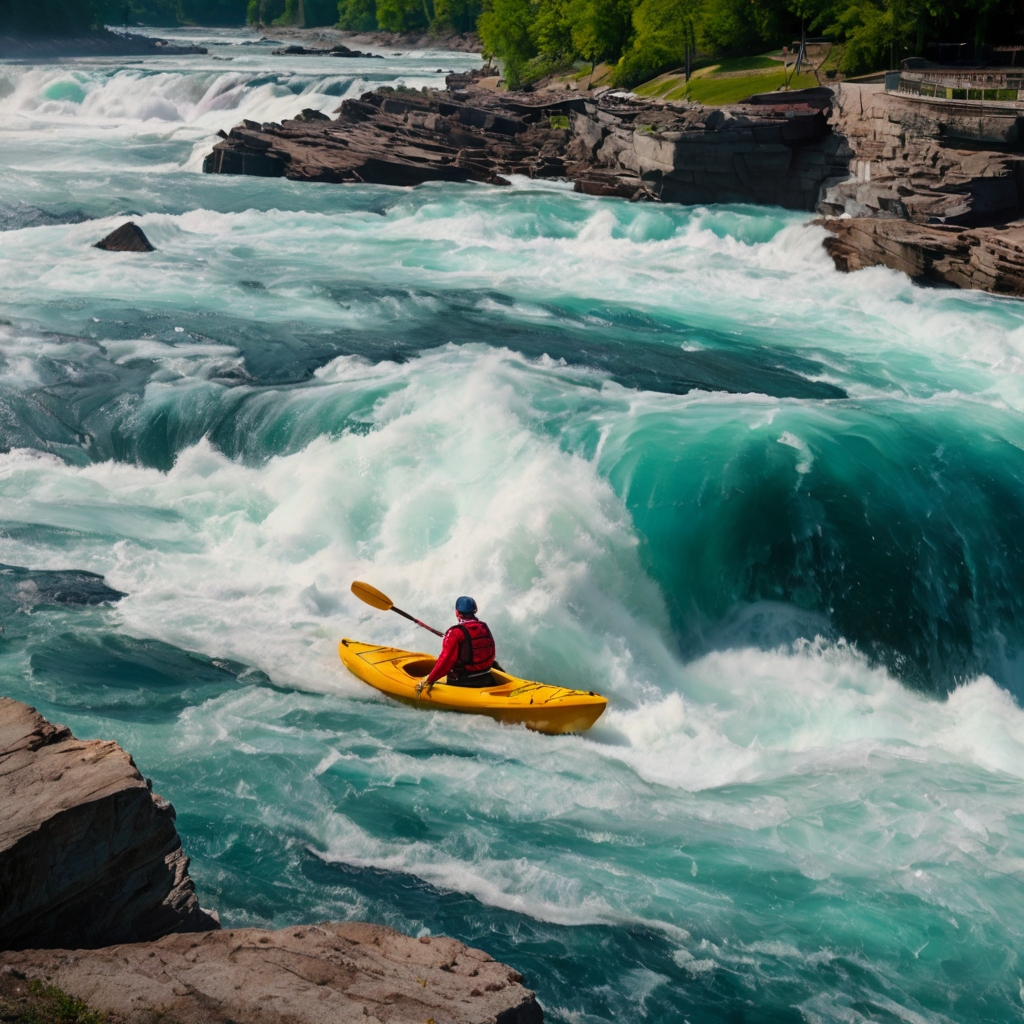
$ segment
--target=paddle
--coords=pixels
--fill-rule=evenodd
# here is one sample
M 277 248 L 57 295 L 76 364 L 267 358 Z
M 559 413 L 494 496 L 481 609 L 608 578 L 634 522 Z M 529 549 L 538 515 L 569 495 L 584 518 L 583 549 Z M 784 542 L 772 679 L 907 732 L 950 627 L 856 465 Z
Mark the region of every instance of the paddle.
M 435 629 L 395 606 L 389 597 L 365 582 L 356 581 L 351 584 L 351 592 L 364 603 L 381 610 L 392 611 L 440 637 L 445 636 L 442 632 Z

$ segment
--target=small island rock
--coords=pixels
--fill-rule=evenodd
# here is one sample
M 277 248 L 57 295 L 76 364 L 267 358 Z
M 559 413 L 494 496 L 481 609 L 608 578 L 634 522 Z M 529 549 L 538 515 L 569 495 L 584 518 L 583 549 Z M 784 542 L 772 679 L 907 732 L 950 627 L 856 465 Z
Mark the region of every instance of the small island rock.
M 96 243 L 94 247 L 110 251 L 133 252 L 150 252 L 155 251 L 155 247 L 151 244 L 141 228 L 133 222 L 127 222 Z

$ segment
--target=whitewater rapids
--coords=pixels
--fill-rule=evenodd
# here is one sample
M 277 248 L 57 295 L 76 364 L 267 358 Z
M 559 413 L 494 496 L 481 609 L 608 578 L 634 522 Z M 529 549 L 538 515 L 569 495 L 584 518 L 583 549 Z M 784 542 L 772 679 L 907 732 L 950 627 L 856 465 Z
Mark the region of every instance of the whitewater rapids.
M 230 927 L 352 917 L 461 938 L 520 969 L 554 1021 L 983 1022 L 1024 1016 L 1024 711 L 1024 587 L 1024 312 L 1018 302 L 917 286 L 885 269 L 838 275 L 805 216 L 751 207 L 657 207 L 577 196 L 558 184 L 338 187 L 199 174 L 218 129 L 323 109 L 379 84 L 430 85 L 479 61 L 470 54 L 386 51 L 386 61 L 272 57 L 253 33 L 180 30 L 212 50 L 205 56 L 0 67 L 0 563 L 97 572 L 127 597 L 108 607 L 45 607 L 0 573 L 0 689 L 87 737 L 117 738 L 173 804 L 201 897 Z M 445 626 L 458 593 L 475 596 L 511 672 L 606 693 L 611 709 L 588 735 L 551 738 L 467 717 L 419 713 L 383 700 L 340 668 L 335 646 L 342 635 L 436 652 L 434 638 L 351 598 L 351 579 L 368 579 L 427 621 Z M 149 255 L 98 252 L 90 244 L 131 217 L 157 246 Z

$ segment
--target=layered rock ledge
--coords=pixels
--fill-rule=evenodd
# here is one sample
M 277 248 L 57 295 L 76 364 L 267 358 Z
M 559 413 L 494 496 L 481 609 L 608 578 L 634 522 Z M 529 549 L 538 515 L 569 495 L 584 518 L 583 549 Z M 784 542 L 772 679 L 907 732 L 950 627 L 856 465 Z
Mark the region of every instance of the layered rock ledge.
M 820 222 L 833 234 L 823 244 L 841 271 L 854 271 L 866 267 L 883 265 L 903 272 L 914 279 L 1013 296 L 1024 296 L 1024 222 L 1000 228 L 988 227 L 969 229 L 947 224 L 918 224 L 904 220 L 861 217 L 846 219 L 825 219 Z
M 91 947 L 158 938 L 171 932 L 195 932 L 220 928 L 216 916 L 201 909 L 188 873 L 188 861 L 174 824 L 175 812 L 171 804 L 152 792 L 128 753 L 113 741 L 78 741 L 66 726 L 51 724 L 27 704 L 0 697 L 0 949 L 55 946 Z
M 844 85 L 837 87 L 831 122 L 834 131 L 846 141 L 849 176 L 824 188 L 818 207 L 832 236 L 824 244 L 840 270 L 851 271 L 880 264 L 907 273 L 913 279 L 1024 297 L 1024 156 L 1016 142 L 1022 116 L 1007 105 L 946 102 L 885 92 L 880 85 Z
M 607 91 L 588 98 L 562 94 L 500 93 L 482 84 L 478 75 L 449 75 L 447 91 L 380 90 L 343 102 L 334 119 L 311 109 L 284 123 L 243 122 L 214 147 L 203 165 L 208 173 L 245 174 L 324 182 L 363 182 L 407 186 L 430 181 L 472 181 L 507 185 L 510 175 L 572 179 L 578 192 L 680 203 L 753 202 L 813 211 L 823 185 L 846 168 L 835 161 L 840 144 L 826 123 L 832 94 L 827 88 L 761 98 L 723 110 L 649 103 L 630 96 Z
M 11 979 L 43 979 L 107 1015 L 109 1024 L 147 1024 L 157 1018 L 181 1024 L 217 1024 L 242 1021 L 258 1024 L 424 1024 L 542 1024 L 543 1012 L 518 973 L 482 952 L 449 938 L 427 937 L 416 939 L 379 925 L 327 923 L 268 931 L 256 929 L 225 930 L 200 936 L 170 935 L 158 941 L 93 950 L 36 950 L 0 953 L 0 976 L 6 972 L 8 998 L 16 994 Z

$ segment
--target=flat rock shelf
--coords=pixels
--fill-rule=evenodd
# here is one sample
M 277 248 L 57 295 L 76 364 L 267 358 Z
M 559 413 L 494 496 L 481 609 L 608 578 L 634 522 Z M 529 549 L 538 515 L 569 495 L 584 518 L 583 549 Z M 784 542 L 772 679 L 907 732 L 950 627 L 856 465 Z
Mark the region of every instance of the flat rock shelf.
M 197 935 L 172 934 L 155 942 L 119 945 L 97 950 L 33 950 L 0 954 L 0 969 L 9 1001 L 16 991 L 15 979 L 27 984 L 36 979 L 57 987 L 106 1015 L 110 1024 L 139 1024 L 159 1018 L 181 1024 L 228 1024 L 231 1020 L 264 1024 L 424 1024 L 541 1024 L 544 1015 L 532 992 L 523 987 L 521 975 L 482 952 L 446 937 L 411 938 L 385 926 L 359 923 L 324 923 L 278 930 L 236 929 Z

